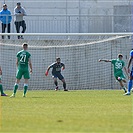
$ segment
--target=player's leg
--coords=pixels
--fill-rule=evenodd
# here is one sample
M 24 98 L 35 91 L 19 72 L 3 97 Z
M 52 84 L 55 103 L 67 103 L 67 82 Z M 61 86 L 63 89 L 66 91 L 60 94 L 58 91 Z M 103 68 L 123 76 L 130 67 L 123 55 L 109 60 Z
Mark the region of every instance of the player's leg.
M 133 82 L 132 84 L 133 78 L 133 71 L 131 71 L 130 75 L 130 79 L 128 83 L 128 89 L 127 93 L 123 94 L 126 95 L 130 95 L 131 90 L 132 88 L 132 86 Z
M 5 93 L 3 92 L 3 88 L 1 80 L 0 81 L 0 90 L 1 94 Z
M 66 88 L 66 83 L 64 77 L 61 81 L 63 82 L 63 85 L 64 91 L 68 91 Z
M 66 88 L 66 83 L 64 78 L 60 72 L 58 75 L 58 77 L 63 83 L 63 85 L 64 91 L 68 91 Z
M 126 83 L 128 82 L 124 79 L 121 80 L 125 83 Z
M 54 83 L 56 87 L 55 89 L 57 92 L 58 88 L 58 84 L 57 79 L 57 74 L 56 73 L 52 73 L 52 78 L 54 79 Z
M 19 85 L 20 79 L 16 79 L 14 86 L 13 93 L 10 97 L 13 98 L 11 97 L 15 97 L 17 90 Z
M 2 83 L 0 83 L 0 88 L 1 96 L 4 94 L 3 89 Z
M 56 87 L 55 90 L 57 91 L 58 90 L 58 86 L 57 77 L 54 77 L 54 83 Z
M 24 86 L 23 98 L 24 97 L 26 97 L 27 89 L 28 91 L 28 79 L 25 79 Z
M 121 73 L 120 77 L 122 80 L 122 82 L 127 83 L 126 79 L 126 75 L 125 77 L 124 73 Z
M 122 81 L 124 80 L 121 80 L 119 81 L 120 85 L 126 94 L 127 90 Z
M 26 97 L 26 95 L 28 88 L 28 80 L 30 79 L 30 75 L 28 70 L 27 69 L 24 73 L 24 77 L 25 81 L 24 82 L 24 86 L 23 97 Z
M 1 96 L 6 96 L 8 95 L 4 93 L 2 84 L 1 77 L 0 78 L 0 88 Z
M 22 79 L 23 71 L 22 70 L 18 70 L 16 74 L 16 80 L 14 85 L 13 94 L 9 97 L 15 97 L 19 84 L 21 77 Z
M 125 82 L 126 84 L 125 76 L 122 72 L 120 75 L 116 76 L 116 79 L 119 81 L 120 85 L 125 92 L 126 94 L 127 90 L 127 89 L 124 85 Z

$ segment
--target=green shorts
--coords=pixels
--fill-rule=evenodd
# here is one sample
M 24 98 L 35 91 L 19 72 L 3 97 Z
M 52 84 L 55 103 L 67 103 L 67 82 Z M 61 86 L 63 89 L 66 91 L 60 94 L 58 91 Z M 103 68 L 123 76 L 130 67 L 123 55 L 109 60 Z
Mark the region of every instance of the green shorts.
M 122 73 L 120 74 L 116 74 L 115 77 L 117 81 L 119 76 L 121 79 L 125 79 L 126 78 L 124 74 Z
M 23 75 L 24 79 L 30 79 L 30 77 L 29 70 L 27 69 L 22 70 L 21 68 L 21 70 L 17 70 L 16 77 L 17 79 L 21 79 Z

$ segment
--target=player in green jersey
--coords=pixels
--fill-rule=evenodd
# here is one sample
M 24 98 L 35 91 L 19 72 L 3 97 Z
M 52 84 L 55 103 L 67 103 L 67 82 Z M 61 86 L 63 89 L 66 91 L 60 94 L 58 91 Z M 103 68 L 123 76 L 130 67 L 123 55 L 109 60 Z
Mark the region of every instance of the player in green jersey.
M 1 82 L 2 78 L 2 69 L 0 65 L 0 88 L 1 96 L 7 96 L 7 94 L 5 94 L 3 90 L 2 81 Z
M 28 79 L 30 79 L 30 73 L 33 73 L 32 72 L 32 68 L 31 57 L 30 59 L 31 55 L 27 50 L 28 49 L 28 45 L 29 44 L 25 43 L 22 45 L 23 49 L 24 50 L 19 51 L 17 54 L 17 58 L 16 63 L 17 67 L 16 80 L 14 87 L 14 89 L 13 94 L 9 97 L 15 97 L 16 92 L 18 88 L 19 83 L 22 77 L 23 76 L 25 80 L 24 84 L 24 88 L 23 97 L 27 96 L 26 95 L 26 94 L 28 87 Z M 28 64 L 30 68 L 30 71 L 29 73 Z
M 127 70 L 125 66 L 125 62 L 122 60 L 123 56 L 122 54 L 118 54 L 118 58 L 116 59 L 107 60 L 105 59 L 99 59 L 99 62 L 103 61 L 106 62 L 111 62 L 113 64 L 114 68 L 114 75 L 117 81 L 119 81 L 120 85 L 123 89 L 125 92 L 126 94 L 127 90 L 123 83 L 126 83 L 125 76 L 123 72 L 123 67 L 128 77 L 129 78 Z

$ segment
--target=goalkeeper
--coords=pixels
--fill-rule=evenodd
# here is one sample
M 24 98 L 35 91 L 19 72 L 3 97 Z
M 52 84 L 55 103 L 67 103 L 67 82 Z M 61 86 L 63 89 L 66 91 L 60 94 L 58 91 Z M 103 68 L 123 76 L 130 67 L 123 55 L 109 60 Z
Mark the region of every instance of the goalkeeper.
M 23 43 L 22 48 L 23 46 L 23 50 L 19 51 L 17 54 L 16 66 L 17 66 L 16 82 L 15 82 L 13 94 L 9 97 L 15 97 L 16 93 L 16 92 L 18 88 L 19 83 L 22 77 L 23 76 L 25 80 L 24 84 L 24 88 L 23 97 L 27 96 L 26 95 L 26 94 L 28 87 L 28 79 L 30 79 L 30 74 L 29 75 L 28 64 L 30 68 L 30 72 L 31 74 L 32 72 L 32 68 L 31 57 L 30 59 L 31 55 L 27 50 L 28 49 L 28 45 L 27 43 Z
M 56 92 L 58 89 L 58 85 L 57 78 L 61 80 L 63 83 L 63 85 L 64 91 L 68 91 L 66 88 L 66 83 L 64 78 L 61 73 L 61 67 L 63 71 L 65 69 L 65 65 L 59 61 L 61 61 L 61 60 L 58 56 L 56 59 L 56 62 L 55 62 L 49 66 L 48 67 L 45 73 L 46 76 L 48 76 L 48 71 L 49 73 L 50 68 L 52 68 L 52 76 L 54 80 L 54 84 L 56 85 L 56 90 L 55 88 Z
M 125 62 L 122 60 L 123 56 L 122 54 L 118 54 L 118 58 L 116 59 L 108 60 L 104 59 L 106 60 L 102 59 L 99 59 L 99 62 L 103 61 L 106 62 L 111 62 L 113 64 L 114 68 L 114 75 L 116 79 L 120 84 L 120 85 L 123 89 L 125 92 L 126 94 L 127 90 L 123 83 L 126 83 L 125 76 L 122 69 L 124 68 L 125 71 L 128 77 L 129 78 L 127 70 L 125 66 Z
M 0 65 L 0 88 L 1 96 L 6 96 L 8 95 L 4 93 L 2 83 L 1 78 L 2 80 L 2 69 Z

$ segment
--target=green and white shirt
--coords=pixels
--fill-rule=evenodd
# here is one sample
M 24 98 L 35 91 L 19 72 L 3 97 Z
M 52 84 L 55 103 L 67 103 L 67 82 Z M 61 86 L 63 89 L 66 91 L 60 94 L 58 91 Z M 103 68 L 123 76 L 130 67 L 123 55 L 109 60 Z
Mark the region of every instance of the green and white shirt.
M 28 52 L 24 50 L 22 50 L 17 53 L 18 63 L 18 69 L 28 69 L 29 57 L 30 59 L 31 54 Z
M 112 59 L 111 62 L 113 64 L 114 68 L 114 74 L 115 76 L 120 74 L 123 73 L 123 70 L 122 70 L 125 65 L 125 63 L 122 59 L 121 61 L 118 57 L 118 59 Z

